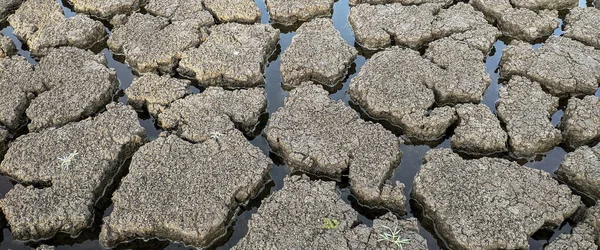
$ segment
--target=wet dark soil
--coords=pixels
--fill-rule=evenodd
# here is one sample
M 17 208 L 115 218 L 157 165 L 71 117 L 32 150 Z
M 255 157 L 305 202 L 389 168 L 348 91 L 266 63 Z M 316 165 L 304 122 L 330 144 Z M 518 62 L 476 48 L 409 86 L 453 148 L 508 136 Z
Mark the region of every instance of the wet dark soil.
M 257 146 L 276 163 L 271 172 L 272 181 L 267 185 L 263 193 L 245 206 L 240 207 L 233 220 L 227 234 L 216 242 L 210 249 L 230 249 L 247 233 L 249 220 L 261 204 L 262 199 L 283 188 L 283 180 L 286 175 L 293 174 L 271 150 L 265 138 L 258 130 L 256 135 L 249 139 L 253 145 Z M 335 28 L 341 32 L 343 38 L 350 44 L 355 45 L 360 52 L 342 85 L 329 90 L 331 99 L 343 101 L 358 112 L 363 112 L 351 103 L 347 92 L 350 80 L 357 74 L 373 52 L 364 50 L 357 45 L 352 31 L 347 20 L 350 10 L 347 0 L 337 0 L 334 6 L 333 19 Z M 102 249 L 98 241 L 102 218 L 108 216 L 112 210 L 110 198 L 117 188 L 119 179 L 127 173 L 128 164 L 126 162 L 115 184 L 110 187 L 107 195 L 95 205 L 96 215 L 94 224 L 75 239 L 61 235 L 41 243 L 53 245 L 60 249 Z M 405 138 L 407 143 L 400 146 L 403 155 L 402 160 L 390 179 L 391 182 L 398 180 L 406 185 L 405 197 L 410 197 L 414 178 L 420 168 L 424 154 L 430 149 L 450 147 L 449 135 L 437 141 L 429 142 L 420 142 Z M 265 85 L 268 102 L 267 112 L 269 116 L 282 106 L 289 93 L 282 86 L 282 80 L 279 71 L 281 54 L 289 47 L 297 25 L 293 27 L 275 26 L 282 30 L 277 50 L 269 60 L 265 70 Z M 499 73 L 499 63 L 502 56 L 502 51 L 511 40 L 504 37 L 498 40 L 488 54 L 485 65 L 492 81 L 484 97 L 483 103 L 495 113 L 499 90 L 504 82 Z M 517 159 L 508 154 L 499 156 L 507 158 L 529 167 L 543 170 L 553 174 L 566 154 L 571 150 L 563 146 L 559 146 L 544 154 L 525 159 Z M 123 92 L 129 86 L 137 73 L 125 64 L 121 56 L 115 55 L 105 46 L 98 51 L 105 55 L 109 66 L 115 69 L 120 83 L 120 90 L 115 96 L 115 101 L 126 103 L 127 99 Z M 407 205 L 407 217 L 416 216 L 421 222 L 421 234 L 428 242 L 429 249 L 447 249 L 446 244 L 437 237 L 435 229 L 429 219 L 422 216 L 419 203 L 412 199 Z M 349 191 L 347 180 L 342 180 L 337 186 L 343 200 L 352 205 L 360 214 L 361 222 L 372 226 L 372 220 L 386 212 L 361 206 Z M 576 223 L 569 219 L 557 228 L 538 232 L 529 239 L 531 249 L 541 249 L 551 240 L 561 234 L 570 232 Z M 156 240 L 146 242 L 139 240 L 129 243 L 119 245 L 118 249 L 190 249 L 182 244 Z M 28 249 L 37 247 L 40 243 L 32 242 L 25 243 L 13 240 L 9 228 L 4 219 L 0 218 L 2 229 L 0 249 Z M 139 110 L 139 119 L 150 140 L 156 139 L 162 131 L 155 121 L 147 112 Z M 3 35 L 9 36 L 20 49 L 19 54 L 29 60 L 32 64 L 37 64 L 36 59 L 32 58 L 26 47 L 12 34 L 13 29 L 5 23 L 0 25 Z M 0 176 L 0 199 L 13 187 L 14 182 L 4 176 Z M 255 0 L 262 12 L 262 23 L 271 23 L 264 0 Z M 68 17 L 75 15 L 66 1 L 57 0 L 64 6 L 63 10 Z M 552 122 L 557 127 L 563 114 L 562 108 L 553 115 Z M 380 123 L 401 137 L 401 131 L 384 121 L 375 121 Z M 199 93 L 204 89 L 198 85 L 190 87 L 191 93 Z M 580 0 L 580 6 L 592 6 L 591 1 Z M 266 114 L 259 128 L 264 128 L 269 118 Z M 28 132 L 27 131 L 14 132 L 13 138 Z M 553 33 L 560 36 L 562 32 L 562 25 Z M 361 114 L 364 119 L 373 120 L 365 114 Z M 542 45 L 535 43 L 534 48 Z M 595 95 L 600 96 L 600 89 Z

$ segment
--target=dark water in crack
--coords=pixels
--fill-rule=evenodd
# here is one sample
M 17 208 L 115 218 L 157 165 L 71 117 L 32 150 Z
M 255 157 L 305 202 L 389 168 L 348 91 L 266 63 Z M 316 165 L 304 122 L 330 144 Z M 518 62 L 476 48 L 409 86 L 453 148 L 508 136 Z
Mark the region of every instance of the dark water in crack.
M 265 138 L 261 134 L 249 141 L 258 147 L 276 163 L 270 173 L 272 180 L 261 195 L 246 205 L 241 207 L 234 217 L 227 235 L 210 248 L 221 249 L 229 249 L 247 234 L 248 222 L 256 212 L 263 199 L 269 195 L 282 189 L 284 177 L 290 174 L 290 169 L 282 163 L 277 156 L 273 154 Z M 353 33 L 347 20 L 350 10 L 347 0 L 338 0 L 335 4 L 332 18 L 335 27 L 349 44 L 356 46 L 361 52 L 352 65 L 344 82 L 330 93 L 330 99 L 341 101 L 361 112 L 358 108 L 352 106 L 347 90 L 351 79 L 356 76 L 372 53 L 365 53 L 356 45 Z M 271 56 L 265 69 L 265 86 L 268 102 L 267 111 L 269 116 L 282 106 L 289 92 L 283 89 L 281 76 L 279 72 L 281 55 L 288 48 L 295 33 L 287 27 L 275 27 L 283 29 L 276 52 Z M 414 178 L 419 170 L 424 154 L 429 150 L 435 148 L 450 148 L 449 136 L 436 142 L 424 143 L 405 143 L 399 147 L 403 154 L 402 161 L 393 173 L 390 182 L 399 181 L 406 185 L 405 195 L 410 198 Z M 102 218 L 108 216 L 113 209 L 109 199 L 118 185 L 114 185 L 96 207 L 96 218 L 93 226 L 76 239 L 59 236 L 43 243 L 55 245 L 59 249 L 102 249 L 98 241 L 98 236 Z M 510 40 L 502 37 L 494 45 L 487 57 L 485 65 L 492 81 L 484 96 L 483 102 L 495 113 L 498 93 L 503 84 L 498 67 L 504 49 Z M 137 74 L 124 62 L 123 58 L 105 48 L 100 53 L 104 54 L 110 67 L 115 69 L 120 83 L 120 90 L 115 96 L 114 100 L 125 104 L 128 100 L 123 91 L 129 87 Z M 561 147 L 556 147 L 547 153 L 526 159 L 515 159 L 510 156 L 506 157 L 529 167 L 543 170 L 550 173 L 554 176 L 554 172 L 568 151 Z M 417 216 L 425 226 L 420 224 L 421 235 L 427 240 L 429 249 L 445 249 L 445 243 L 436 236 L 435 229 L 430 226 L 431 221 L 421 216 L 419 205 L 412 199 L 407 205 L 408 214 L 403 217 Z M 360 221 L 367 225 L 372 225 L 372 220 L 383 213 L 360 206 L 350 192 L 347 182 L 342 181 L 336 185 L 342 199 L 353 206 L 359 213 Z M 540 231 L 530 238 L 530 249 L 542 249 L 546 243 L 564 233 L 570 233 L 574 225 L 572 221 L 568 220 L 553 230 Z M 156 240 L 146 242 L 140 240 L 117 247 L 124 249 L 190 249 L 182 244 Z M 6 222 L 1 218 L 2 229 L 0 249 L 27 249 L 35 247 L 40 243 L 26 243 L 14 241 Z M 155 120 L 144 111 L 139 111 L 139 120 L 151 140 L 157 138 L 162 131 L 157 125 Z M 10 37 L 19 49 L 19 54 L 33 64 L 37 64 L 23 44 L 12 34 L 13 28 L 4 23 L 1 27 L 4 35 Z M 15 185 L 9 178 L 0 175 L 0 199 Z M 270 23 L 269 14 L 266 9 L 264 0 L 255 0 L 262 12 L 261 23 Z M 552 123 L 557 127 L 564 112 L 564 104 L 552 117 Z M 67 17 L 75 15 L 68 4 L 59 0 Z M 202 92 L 202 87 L 192 86 L 189 92 L 198 93 Z M 591 1 L 580 0 L 580 6 L 592 6 Z M 562 18 L 561 25 L 552 35 L 562 35 Z M 124 164 L 121 177 L 127 173 L 128 164 Z M 533 44 L 534 49 L 543 44 Z M 595 95 L 600 97 L 600 88 Z M 398 130 L 385 126 L 393 131 Z M 369 118 L 362 114 L 365 119 Z

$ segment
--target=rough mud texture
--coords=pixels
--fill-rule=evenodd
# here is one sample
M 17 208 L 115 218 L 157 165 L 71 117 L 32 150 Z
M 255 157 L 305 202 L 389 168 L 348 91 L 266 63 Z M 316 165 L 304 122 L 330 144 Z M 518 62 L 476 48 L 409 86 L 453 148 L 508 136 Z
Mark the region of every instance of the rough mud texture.
M 418 233 L 418 227 L 415 219 L 399 220 L 392 214 L 387 214 L 373 221 L 373 227 L 368 227 L 364 225 L 353 227 L 358 221 L 358 213 L 342 200 L 336 190 L 335 182 L 311 181 L 305 176 L 292 176 L 285 179 L 284 188 L 270 196 L 263 202 L 257 213 L 253 215 L 248 225 L 248 234 L 232 249 L 378 249 L 396 249 L 397 247 L 389 242 L 379 241 L 379 234 L 390 231 L 384 227 L 395 228 L 400 231 L 401 238 L 408 239 L 409 243 L 403 245 L 403 249 L 427 249 L 426 241 Z M 335 228 L 325 228 L 324 223 L 326 219 L 335 220 L 340 224 Z
M 70 3 L 72 3 L 76 12 L 89 14 L 97 17 L 105 19 L 109 19 L 114 16 L 120 14 L 128 14 L 136 10 L 140 7 L 143 2 L 142 0 L 69 0 Z
M 125 91 L 128 98 L 128 103 L 138 109 L 146 108 L 152 116 L 157 117 L 159 113 L 161 113 L 173 102 L 184 97 L 188 93 L 187 88 L 192 83 L 188 80 L 184 80 L 173 78 L 167 75 L 159 76 L 155 74 L 148 73 L 138 78 L 134 79 L 130 87 Z
M 494 158 L 484 158 L 473 160 L 464 160 L 450 149 L 433 149 L 424 156 L 424 163 L 415 178 L 413 190 L 413 196 L 423 207 L 425 215 L 434 221 L 437 231 L 452 248 L 459 249 L 529 249 L 528 238 L 544 226 L 558 226 L 568 217 L 575 213 L 581 202 L 579 197 L 571 194 L 571 190 L 567 186 L 561 185 L 546 172 L 528 168 L 504 159 Z
M 207 40 L 198 47 L 190 49 L 184 52 L 179 65 L 178 71 L 182 74 L 197 79 L 203 86 L 242 87 L 254 87 L 264 83 L 264 78 L 262 73 L 268 56 L 273 52 L 279 40 L 279 30 L 275 29 L 270 25 L 257 24 L 251 25 L 232 23 L 217 25 L 210 28 L 210 35 Z
M 120 242 L 129 241 L 140 238 L 146 239 L 155 238 L 166 239 L 204 248 L 215 239 L 225 233 L 225 228 L 238 205 L 256 196 L 265 183 L 272 163 L 259 149 L 251 145 L 239 131 L 232 130 L 216 138 L 194 145 L 175 136 L 158 139 L 144 146 L 133 156 L 128 175 L 124 177 L 119 188 L 113 196 L 114 209 L 110 216 L 105 218 L 99 240 L 104 246 L 113 247 Z
M 8 21 L 14 29 L 14 35 L 23 41 L 27 41 L 29 37 L 39 30 L 56 25 L 60 22 L 65 19 L 65 17 L 62 11 L 61 7 L 57 1 L 39 0 L 26 0 L 15 12 L 15 13 L 9 16 Z
M 25 122 L 24 115 L 30 101 L 34 96 L 34 94 L 44 91 L 45 87 L 35 77 L 32 65 L 24 58 L 18 56 L 10 58 L 0 58 L 0 89 L 3 89 L 0 92 L 0 124 L 11 129 L 16 129 Z
M 447 75 L 445 71 L 428 60 L 422 58 L 417 51 L 394 47 L 375 54 L 362 68 L 359 74 L 351 80 L 349 94 L 353 101 L 366 111 L 370 116 L 380 119 L 384 119 L 402 128 L 407 136 L 425 139 L 436 139 L 442 136 L 446 131 L 456 120 L 455 109 L 450 107 L 439 107 L 429 111 L 435 104 L 435 95 L 432 89 L 437 84 L 446 84 L 452 80 L 440 78 Z
M 37 246 L 36 250 L 53 250 L 56 248 L 53 246 L 46 245 L 42 245 L 38 247 Z
M 256 4 L 254 0 L 203 0 L 204 5 L 213 15 L 220 23 L 232 22 L 247 23 L 254 23 L 259 22 L 261 18 L 261 14 L 260 10 Z
M 349 0 L 350 5 L 355 6 L 353 5 L 364 4 L 383 4 L 400 3 L 403 5 L 416 5 L 428 3 L 443 4 L 441 5 L 447 6 L 453 3 L 453 1 L 451 0 Z
M 570 186 L 596 199 L 600 199 L 600 143 L 593 147 L 582 146 L 575 151 L 568 154 L 567 155 L 562 163 L 556 173 L 559 178 Z
M 362 4 L 351 8 L 349 22 L 353 29 L 358 43 L 367 48 L 376 49 L 389 47 L 394 40 L 395 45 L 417 48 L 435 39 L 465 32 L 475 32 L 480 29 L 488 31 L 495 28 L 487 23 L 484 15 L 466 3 L 459 3 L 443 10 L 441 4 L 428 4 L 404 6 L 399 3 L 394 4 L 378 5 Z M 478 31 L 478 40 L 493 40 L 497 37 L 496 32 L 486 32 Z
M 333 9 L 334 0 L 267 0 L 266 5 L 271 18 L 274 22 L 289 25 L 293 24 L 300 21 L 309 21 L 316 17 L 330 16 Z
M 511 79 L 507 85 L 501 88 L 499 94 L 500 98 L 497 104 L 497 110 L 499 119 L 505 123 L 509 138 L 509 144 L 512 152 L 519 156 L 531 156 L 537 153 L 542 153 L 551 149 L 562 141 L 562 137 L 561 132 L 552 125 L 550 118 L 557 110 L 559 103 L 559 99 L 544 92 L 538 83 L 529 80 L 525 78 L 516 76 Z
M 579 8 L 579 7 L 571 10 L 565 19 L 565 24 L 566 24 L 564 36 L 577 40 L 581 42 L 590 46 L 594 46 L 596 49 L 600 49 L 600 26 L 598 25 L 600 22 L 600 10 L 593 8 Z
M 225 134 L 226 132 L 234 129 L 234 124 L 247 133 L 251 132 L 255 129 L 260 117 L 266 110 L 267 102 L 264 89 L 260 88 L 241 90 L 228 91 L 217 87 L 209 87 L 203 93 L 192 95 L 174 102 L 158 116 L 158 122 L 162 128 L 170 130 L 175 130 L 180 137 L 195 142 L 205 141 L 219 133 Z
M 515 7 L 520 8 L 527 8 L 533 10 L 541 10 L 545 9 L 554 10 L 563 10 L 570 9 L 578 5 L 578 0 L 510 0 L 511 4 Z
M 593 96 L 587 96 L 582 99 L 574 98 L 576 97 L 570 99 L 561 122 L 561 127 L 565 139 L 571 146 L 575 147 L 600 141 L 600 98 Z
M 10 38 L 2 35 L 0 35 L 0 59 L 3 58 L 9 57 L 17 54 L 18 51 L 16 47 Z
M 189 26 L 175 23 L 170 24 L 168 19 L 161 17 L 156 17 L 149 14 L 141 14 L 137 12 L 128 17 L 116 16 L 114 19 L 116 24 L 111 37 L 108 40 L 108 45 L 111 50 L 115 52 L 124 54 L 127 63 L 141 73 L 161 71 L 159 72 L 171 72 L 176 65 L 177 60 L 181 58 L 182 51 L 195 46 L 201 42 L 201 32 Z M 125 19 L 124 23 L 115 21 Z
M 100 21 L 95 21 L 84 15 L 77 15 L 71 18 L 62 20 L 54 26 L 44 28 L 31 35 L 27 43 L 31 53 L 37 56 L 43 56 L 47 54 L 50 48 L 56 47 L 69 46 L 85 49 L 91 48 L 95 45 L 104 40 L 107 36 L 104 25 Z
M 340 180 L 343 172 L 349 168 L 349 180 L 351 189 L 361 203 L 371 206 L 384 207 L 393 211 L 403 213 L 405 208 L 404 185 L 399 182 L 392 184 L 385 183 L 400 161 L 401 153 L 398 149 L 399 139 L 380 125 L 361 120 L 356 112 L 342 103 L 333 101 L 328 97 L 328 93 L 318 85 L 307 82 L 291 92 L 289 97 L 285 101 L 285 106 L 272 115 L 269 125 L 265 130 L 265 134 L 270 145 L 294 171 L 301 171 L 317 175 L 321 175 Z
M 157 16 L 161 16 L 169 19 L 173 23 L 185 25 L 197 29 L 204 26 L 209 26 L 215 23 L 212 14 L 203 8 L 202 0 L 176 0 L 172 1 L 158 0 L 149 0 L 144 8 L 149 13 Z
M 586 211 L 584 219 L 573 229 L 571 234 L 564 234 L 560 235 L 544 249 L 547 250 L 566 250 L 570 249 L 587 250 L 597 250 L 600 242 L 600 205 L 597 205 L 591 208 Z
M 334 28 L 333 23 L 330 19 L 319 18 L 304 24 L 297 30 L 291 44 L 282 55 L 280 72 L 285 85 L 292 86 L 297 86 L 306 81 L 314 81 L 329 86 L 335 86 L 341 82 L 358 53 L 356 49 L 348 44 L 341 36 L 339 32 Z
M 11 12 L 15 10 L 22 4 L 23 0 L 0 0 L 0 22 L 5 20 L 10 14 Z
M 110 183 L 123 162 L 133 151 L 143 143 L 145 130 L 139 125 L 136 112 L 127 106 L 111 104 L 107 106 L 108 111 L 94 118 L 70 124 L 58 129 L 45 130 L 39 133 L 29 133 L 18 138 L 12 144 L 0 166 L 0 172 L 20 182 L 0 202 L 0 206 L 10 226 L 13 238 L 19 240 L 34 240 L 53 237 L 57 232 L 64 232 L 74 237 L 91 224 L 94 214 L 94 204 L 103 194 L 106 187 Z M 72 154 L 70 164 L 62 165 L 58 157 L 68 158 Z M 29 184 L 43 185 L 43 188 L 35 188 Z
M 530 42 L 533 42 L 541 38 L 546 37 L 552 34 L 559 24 L 557 20 L 558 16 L 558 11 L 554 10 L 546 10 L 534 11 L 523 8 L 513 8 L 509 0 L 474 0 L 470 2 L 477 10 L 482 11 L 491 22 L 497 22 L 498 26 L 505 35 Z
M 595 50 L 591 47 L 565 37 L 550 36 L 541 47 L 534 51 L 530 44 L 515 40 L 508 45 L 503 51 L 503 56 L 501 62 L 502 76 L 507 77 L 514 75 L 518 75 L 525 76 L 540 83 L 545 90 L 554 95 L 562 97 L 566 96 L 585 95 L 592 95 L 597 91 L 600 78 L 600 50 Z
M 105 56 L 101 54 L 96 55 L 91 52 L 71 47 L 64 47 L 57 49 L 52 49 L 47 56 L 41 59 L 35 70 L 41 83 L 48 89 L 32 100 L 26 111 L 27 117 L 31 120 L 28 126 L 30 131 L 38 131 L 45 128 L 61 126 L 70 122 L 77 121 L 92 115 L 104 108 L 111 100 L 119 85 L 114 70 L 107 68 Z
M 454 134 L 451 139 L 451 144 L 454 149 L 465 152 L 479 154 L 489 154 L 503 152 L 507 151 L 506 145 L 507 141 L 507 134 L 502 128 L 498 119 L 490 110 L 488 107 L 482 104 L 477 105 L 473 104 L 461 104 L 456 107 L 456 111 L 459 118 L 458 127 L 454 130 Z

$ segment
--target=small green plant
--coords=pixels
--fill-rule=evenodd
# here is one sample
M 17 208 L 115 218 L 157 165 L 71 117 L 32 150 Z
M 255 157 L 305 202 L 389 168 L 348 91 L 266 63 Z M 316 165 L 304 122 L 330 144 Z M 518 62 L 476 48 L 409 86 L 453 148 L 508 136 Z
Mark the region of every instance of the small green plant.
M 64 169 L 68 171 L 69 167 L 75 159 L 75 157 L 79 154 L 76 149 L 75 151 L 71 153 L 67 156 L 63 157 L 58 157 L 57 159 L 61 162 L 60 166 Z
M 213 132 L 215 131 L 211 132 L 210 133 L 210 139 L 217 140 L 217 141 L 223 136 L 225 135 L 219 132 Z
M 324 218 L 323 220 L 324 224 L 323 224 L 325 229 L 337 229 L 339 226 L 340 222 L 338 220 L 334 219 Z
M 388 232 L 384 232 L 379 234 L 380 238 L 378 241 L 384 241 L 389 242 L 395 245 L 400 249 L 403 250 L 403 244 L 407 244 L 411 241 L 408 239 L 402 239 L 400 236 L 401 233 L 397 226 L 392 230 L 392 229 L 386 226 L 381 226 L 388 230 Z

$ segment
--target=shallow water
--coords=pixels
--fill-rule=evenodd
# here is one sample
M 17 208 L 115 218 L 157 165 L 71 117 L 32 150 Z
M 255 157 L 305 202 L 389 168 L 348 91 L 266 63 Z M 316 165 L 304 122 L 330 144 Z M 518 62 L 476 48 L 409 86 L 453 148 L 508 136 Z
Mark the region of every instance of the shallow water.
M 247 232 L 248 222 L 256 212 L 263 198 L 283 188 L 283 178 L 291 172 L 272 152 L 266 140 L 262 134 L 250 139 L 251 143 L 258 147 L 276 163 L 271 172 L 272 181 L 261 195 L 239 210 L 234 218 L 228 234 L 211 248 L 222 249 L 231 249 Z M 369 57 L 356 45 L 353 33 L 347 20 L 350 9 L 347 0 L 339 0 L 335 3 L 332 17 L 335 27 L 349 44 L 356 46 L 361 52 L 352 65 L 344 82 L 330 93 L 330 99 L 341 101 L 360 112 L 350 101 L 347 91 L 351 80 L 358 73 Z M 449 136 L 438 141 L 424 143 L 418 142 L 402 144 L 399 149 L 404 153 L 401 161 L 389 181 L 400 181 L 406 185 L 405 196 L 410 197 L 414 177 L 419 170 L 424 154 L 432 148 L 450 148 Z M 283 106 L 284 100 L 289 94 L 282 86 L 281 76 L 279 72 L 281 55 L 288 48 L 295 33 L 286 27 L 282 31 L 276 53 L 271 56 L 265 70 L 265 86 L 268 102 L 267 111 L 269 116 Z M 102 249 L 97 239 L 102 218 L 110 214 L 112 208 L 105 196 L 105 204 L 97 204 L 96 209 L 96 223 L 76 239 L 59 237 L 43 243 L 56 245 L 58 249 Z M 495 113 L 498 93 L 503 83 L 498 66 L 504 50 L 510 39 L 500 38 L 488 54 L 485 64 L 492 81 L 484 96 L 483 102 Z M 543 170 L 553 175 L 568 150 L 561 147 L 557 147 L 547 153 L 526 159 L 515 159 L 508 155 L 501 156 L 517 161 L 529 167 Z M 120 90 L 113 99 L 126 104 L 127 98 L 123 92 L 137 75 L 121 58 L 105 48 L 100 53 L 104 54 L 110 67 L 115 69 L 120 83 Z M 381 214 L 381 211 L 372 210 L 359 205 L 349 192 L 347 181 L 343 181 L 337 184 L 341 198 L 360 212 L 360 221 L 368 225 L 372 225 L 372 220 Z M 563 233 L 569 233 L 573 226 L 569 221 L 554 230 L 537 232 L 529 241 L 532 249 L 542 249 L 547 242 Z M 156 240 L 145 242 L 140 240 L 120 245 L 119 248 L 156 249 L 190 249 L 182 244 Z M 6 222 L 2 222 L 2 236 L 0 249 L 26 249 L 36 247 L 38 243 L 21 243 L 13 240 Z M 139 111 L 140 122 L 146 130 L 149 139 L 155 139 L 162 131 L 157 125 L 155 120 L 145 112 Z M 446 249 L 445 244 L 435 236 L 435 229 L 423 227 L 421 226 L 421 235 L 428 240 L 429 249 Z M 24 46 L 12 34 L 12 26 L 2 26 L 2 34 L 10 36 L 20 50 L 18 52 L 32 63 L 36 63 Z M 7 177 L 0 176 L 0 199 L 12 188 L 13 184 Z M 419 205 L 412 199 L 407 205 L 408 216 L 420 217 Z M 261 23 L 271 23 L 264 0 L 255 0 L 263 13 Z M 59 0 L 67 17 L 76 15 L 68 5 Z M 553 124 L 558 126 L 564 110 L 559 110 L 552 117 Z M 189 92 L 196 93 L 202 92 L 202 87 L 192 85 Z M 580 6 L 592 6 L 591 1 L 580 0 Z M 384 122 L 381 122 L 389 129 L 399 134 L 397 129 Z M 562 35 L 562 19 L 561 25 L 553 34 Z M 427 225 L 429 221 L 425 217 L 419 220 Z M 361 114 L 364 119 L 371 119 L 365 115 Z M 535 43 L 534 49 L 542 45 Z M 600 97 L 600 89 L 595 95 Z M 266 122 L 260 125 L 266 126 Z

